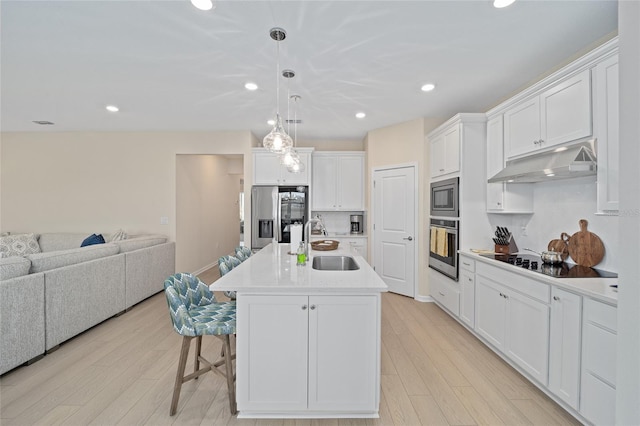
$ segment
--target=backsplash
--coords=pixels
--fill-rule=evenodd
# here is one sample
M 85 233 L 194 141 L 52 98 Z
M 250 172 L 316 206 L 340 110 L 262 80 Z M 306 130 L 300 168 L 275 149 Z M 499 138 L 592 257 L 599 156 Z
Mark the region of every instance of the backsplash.
M 323 221 L 328 233 L 346 234 L 350 234 L 350 215 L 355 214 L 365 214 L 361 211 L 347 212 L 330 212 L 324 211 L 318 212 L 312 211 L 312 219 L 318 213 Z M 365 215 L 365 227 L 366 225 L 366 213 Z
M 605 255 L 601 263 L 594 267 L 613 272 L 619 272 L 617 263 L 619 242 L 618 217 L 607 215 L 596 215 L 596 183 L 593 177 L 587 177 L 534 184 L 534 215 L 489 215 L 491 226 L 507 226 L 514 236 L 519 249 L 530 248 L 539 252 L 545 250 L 550 240 L 559 238 L 562 232 L 572 235 L 580 230 L 578 221 L 585 218 L 588 222 L 588 231 L 594 233 L 599 236 L 605 246 Z M 523 235 L 523 227 L 526 227 L 526 235 Z

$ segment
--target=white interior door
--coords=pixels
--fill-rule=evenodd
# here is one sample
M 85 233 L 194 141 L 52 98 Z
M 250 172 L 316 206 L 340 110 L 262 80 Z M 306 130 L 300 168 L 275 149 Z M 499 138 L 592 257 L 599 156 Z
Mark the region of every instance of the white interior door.
M 374 217 L 373 229 L 374 243 L 374 267 L 376 271 L 388 286 L 390 291 L 412 297 L 415 297 L 415 257 L 417 242 L 415 230 L 416 204 L 415 177 L 415 170 L 413 166 L 404 167 L 374 171 L 374 193 L 373 197 Z

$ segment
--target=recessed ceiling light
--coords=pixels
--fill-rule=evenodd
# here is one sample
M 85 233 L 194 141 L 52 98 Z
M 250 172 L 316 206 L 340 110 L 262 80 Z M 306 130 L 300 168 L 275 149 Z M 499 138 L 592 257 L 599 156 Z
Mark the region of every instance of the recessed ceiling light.
M 50 121 L 46 120 L 34 120 L 33 123 L 40 125 L 54 125 L 54 123 Z
M 119 108 L 117 106 L 113 105 L 107 105 L 106 107 L 107 111 L 112 112 L 118 112 L 119 110 Z
M 435 89 L 435 84 L 431 83 L 426 83 L 428 84 L 424 84 L 421 88 L 422 91 L 427 92 L 431 91 Z
M 257 90 L 258 86 L 258 85 L 252 82 L 247 82 L 244 87 L 248 90 L 253 91 Z
M 275 124 L 275 120 L 271 119 L 267 121 L 267 124 L 270 126 L 274 126 Z
M 565 146 L 566 147 L 560 147 L 554 150 L 554 152 L 561 152 L 566 150 L 569 149 Z
M 515 2 L 515 0 L 494 0 L 493 2 L 493 6 L 496 8 L 503 8 L 508 6 Z
M 211 0 L 191 0 L 192 5 L 198 9 L 200 10 L 207 11 L 213 9 L 213 1 Z
M 361 119 L 365 118 L 366 116 L 367 115 L 363 112 L 359 112 L 355 114 L 356 118 Z

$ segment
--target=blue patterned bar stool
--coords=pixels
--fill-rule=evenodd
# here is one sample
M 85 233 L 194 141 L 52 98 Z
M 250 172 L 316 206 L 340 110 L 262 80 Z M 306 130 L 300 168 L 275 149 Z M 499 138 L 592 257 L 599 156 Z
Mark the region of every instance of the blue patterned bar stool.
M 236 256 L 237 257 L 242 261 L 246 260 L 248 258 L 252 255 L 251 249 L 247 247 L 241 246 L 239 246 L 235 248 Z
M 218 264 L 220 276 L 226 275 L 233 267 L 228 260 L 231 256 L 223 256 L 218 259 Z M 232 300 L 236 300 L 236 291 L 224 291 L 223 294 L 227 297 Z
M 182 384 L 199 376 L 209 371 L 213 371 L 227 378 L 230 410 L 233 415 L 237 413 L 235 394 L 235 378 L 232 365 L 235 354 L 231 353 L 230 335 L 236 333 L 236 301 L 224 302 L 217 302 L 214 295 L 209 289 L 207 285 L 193 275 L 185 273 L 178 273 L 167 278 L 164 283 L 164 287 L 172 323 L 175 331 L 183 337 L 182 345 L 170 411 L 172 417 L 176 412 Z M 222 354 L 221 358 L 212 364 L 201 355 L 202 335 L 213 335 L 223 340 Z M 191 340 L 195 338 L 196 342 L 194 365 L 194 373 L 184 376 Z M 219 367 L 225 365 L 224 373 Z M 204 364 L 204 368 L 200 368 L 200 363 Z

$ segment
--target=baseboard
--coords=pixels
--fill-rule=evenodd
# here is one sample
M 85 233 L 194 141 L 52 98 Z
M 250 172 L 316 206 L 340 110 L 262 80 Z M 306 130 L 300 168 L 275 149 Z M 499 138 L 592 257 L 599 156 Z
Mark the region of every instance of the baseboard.
M 196 276 L 210 269 L 216 267 L 217 269 L 218 265 L 218 263 L 219 262 L 215 261 L 196 271 L 192 272 L 192 275 Z
M 431 296 L 427 296 L 419 295 L 414 298 L 416 301 L 423 302 L 428 302 L 426 303 L 434 302 L 434 300 Z

